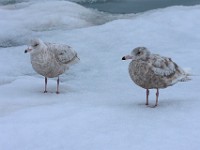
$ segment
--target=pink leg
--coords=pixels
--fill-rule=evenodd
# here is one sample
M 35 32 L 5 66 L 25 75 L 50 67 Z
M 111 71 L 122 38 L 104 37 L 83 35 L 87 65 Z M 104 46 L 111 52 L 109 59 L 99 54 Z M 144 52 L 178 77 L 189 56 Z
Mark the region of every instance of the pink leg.
M 156 101 L 155 108 L 158 104 L 158 100 L 159 94 L 159 89 L 157 87 L 156 97 Z
M 45 88 L 44 93 L 47 93 L 47 77 L 45 77 Z
M 147 106 L 149 104 L 148 99 L 149 95 L 149 91 L 150 90 L 146 89 L 146 104 Z
M 58 75 L 57 84 L 57 89 L 56 93 L 59 94 L 59 77 Z

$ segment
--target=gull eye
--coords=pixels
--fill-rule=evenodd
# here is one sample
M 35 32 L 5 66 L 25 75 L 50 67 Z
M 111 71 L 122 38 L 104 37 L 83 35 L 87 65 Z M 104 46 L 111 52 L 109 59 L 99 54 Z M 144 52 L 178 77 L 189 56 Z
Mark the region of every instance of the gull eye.
M 138 50 L 137 55 L 140 55 L 142 53 L 139 51 Z
M 35 46 L 33 47 L 36 47 L 40 44 L 37 43 L 33 45 Z

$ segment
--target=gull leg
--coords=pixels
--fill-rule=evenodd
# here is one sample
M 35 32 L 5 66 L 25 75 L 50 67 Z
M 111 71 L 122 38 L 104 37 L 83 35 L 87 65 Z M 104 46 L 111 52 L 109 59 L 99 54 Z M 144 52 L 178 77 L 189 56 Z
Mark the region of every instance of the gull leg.
M 146 89 L 146 105 L 150 104 L 149 103 L 148 101 L 149 93 L 149 89 Z
M 47 93 L 47 77 L 45 77 L 45 88 L 44 93 Z
M 159 89 L 157 87 L 156 97 L 156 101 L 155 108 L 158 104 L 158 100 L 159 94 Z
M 59 77 L 58 75 L 57 84 L 57 89 L 56 94 L 59 94 Z
M 158 103 L 159 91 L 158 87 L 157 89 L 156 96 L 156 104 L 153 106 L 151 106 L 147 105 L 151 108 L 153 108 L 157 107 Z

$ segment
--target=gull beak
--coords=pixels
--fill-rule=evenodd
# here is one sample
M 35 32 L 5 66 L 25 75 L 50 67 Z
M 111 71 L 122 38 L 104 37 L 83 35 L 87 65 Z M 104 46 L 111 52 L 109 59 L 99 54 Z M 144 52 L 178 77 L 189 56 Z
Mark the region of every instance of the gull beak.
M 127 55 L 125 56 L 124 57 L 123 55 L 122 60 L 133 59 L 133 56 Z
M 26 49 L 25 49 L 24 53 L 27 53 L 33 50 L 29 47 Z
M 124 56 L 123 55 L 122 60 L 126 60 L 126 57 Z

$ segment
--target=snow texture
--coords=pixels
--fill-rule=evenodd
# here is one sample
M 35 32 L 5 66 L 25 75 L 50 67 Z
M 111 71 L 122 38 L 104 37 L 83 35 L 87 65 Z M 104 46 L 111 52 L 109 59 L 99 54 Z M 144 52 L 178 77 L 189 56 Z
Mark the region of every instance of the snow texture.
M 145 90 L 133 84 L 128 76 L 128 62 L 121 61 L 122 56 L 130 52 L 133 47 L 144 46 L 150 49 L 155 53 L 171 58 L 184 68 L 190 68 L 192 75 L 200 75 L 199 63 L 200 34 L 200 6 L 185 7 L 181 6 L 155 10 L 130 16 L 125 19 L 114 20 L 98 26 L 91 26 L 86 17 L 94 17 L 96 13 L 78 5 L 64 1 L 50 1 L 52 2 L 21 3 L 20 7 L 8 6 L 0 6 L 0 41 L 8 42 L 13 47 L 8 47 L 4 43 L 0 50 L 0 150 L 7 150 L 128 150 L 196 150 L 200 148 L 200 113 L 199 109 L 200 101 L 200 76 L 193 76 L 190 82 L 177 84 L 160 92 L 159 106 L 155 109 L 145 107 Z M 30 56 L 23 54 L 26 47 L 26 41 L 35 36 L 49 42 L 68 44 L 76 50 L 80 57 L 81 61 L 62 76 L 59 95 L 54 94 L 56 79 L 50 79 L 48 83 L 49 93 L 43 94 L 43 77 L 35 73 L 30 64 Z M 151 93 L 150 102 L 154 103 L 155 95 Z M 55 30 L 47 30 L 53 28 Z

